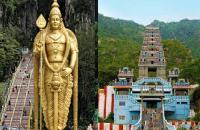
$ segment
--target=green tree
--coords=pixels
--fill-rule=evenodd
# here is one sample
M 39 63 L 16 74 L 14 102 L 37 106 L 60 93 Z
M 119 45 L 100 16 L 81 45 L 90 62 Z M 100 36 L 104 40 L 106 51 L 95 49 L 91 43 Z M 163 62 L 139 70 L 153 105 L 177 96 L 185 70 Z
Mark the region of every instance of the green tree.
M 192 57 L 191 50 L 184 46 L 180 41 L 176 40 L 172 40 L 168 39 L 170 40 L 164 40 L 162 41 L 165 54 L 165 56 L 167 63 L 167 68 L 168 70 L 173 68 L 174 67 L 179 67 L 181 69 L 183 68 L 186 63 L 187 65 L 187 63 L 192 61 Z
M 15 67 L 16 66 L 18 61 L 19 61 L 20 53 L 20 46 L 19 42 L 12 37 L 13 36 L 7 35 L 7 32 L 0 30 L 0 56 L 1 60 L 0 71 L 0 78 L 1 82 L 3 80 L 13 72 Z
M 199 84 L 200 82 L 200 72 L 199 74 L 200 70 L 200 59 L 196 59 L 192 61 L 187 63 L 188 64 L 185 64 L 180 74 L 180 77 L 187 79 L 190 79 L 188 80 L 192 83 L 196 83 Z
M 98 77 L 99 75 L 98 79 L 101 86 L 108 84 L 108 83 L 116 78 L 119 68 L 125 67 L 126 66 L 132 69 L 134 69 L 134 75 L 137 76 L 138 71 L 137 67 L 138 63 L 138 59 L 140 50 L 140 45 L 135 42 L 131 40 L 128 39 L 126 40 L 117 39 L 105 37 L 100 37 L 98 44 Z

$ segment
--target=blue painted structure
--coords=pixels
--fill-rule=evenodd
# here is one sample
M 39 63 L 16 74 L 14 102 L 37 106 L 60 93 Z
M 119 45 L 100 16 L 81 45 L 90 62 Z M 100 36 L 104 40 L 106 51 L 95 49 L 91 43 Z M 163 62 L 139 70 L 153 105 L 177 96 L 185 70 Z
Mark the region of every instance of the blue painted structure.
M 173 88 L 170 82 L 158 77 L 146 77 L 134 82 L 131 83 L 133 84 L 129 87 L 131 88 L 125 87 L 123 89 L 123 86 L 127 86 L 127 84 L 119 84 L 121 83 L 113 84 L 115 90 L 114 99 L 114 120 L 115 124 L 131 124 L 135 125 L 138 121 L 140 119 L 141 105 L 141 94 L 146 93 L 147 91 L 148 95 L 151 90 L 152 86 L 154 86 L 154 93 L 151 93 L 149 98 L 143 98 L 143 107 L 146 108 L 150 106 L 156 108 L 162 108 L 161 102 L 161 98 L 157 95 L 161 94 L 163 94 L 163 98 L 165 118 L 168 120 L 169 119 L 180 120 L 187 119 L 189 115 L 190 107 L 190 103 L 189 96 L 187 95 L 182 95 L 178 96 L 174 94 L 173 93 Z M 190 85 L 187 83 L 183 83 L 183 81 L 181 85 Z M 121 86 L 120 90 L 119 87 L 115 89 L 115 86 Z M 123 91 L 128 91 L 125 94 L 121 93 Z

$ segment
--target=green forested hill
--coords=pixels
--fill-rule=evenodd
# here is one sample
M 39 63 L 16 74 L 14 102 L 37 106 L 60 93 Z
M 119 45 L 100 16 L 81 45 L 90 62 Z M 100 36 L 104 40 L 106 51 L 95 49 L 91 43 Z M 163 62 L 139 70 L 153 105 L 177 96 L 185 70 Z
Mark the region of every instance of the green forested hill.
M 200 20 L 189 20 L 185 19 L 178 22 L 173 22 L 167 23 L 161 22 L 156 20 L 151 23 L 152 25 L 157 26 L 160 28 L 160 32 L 161 32 L 162 39 L 175 39 L 179 40 L 185 45 L 192 50 L 192 53 L 194 57 L 200 57 Z
M 134 74 L 136 79 L 138 76 L 138 60 L 141 47 L 143 38 L 144 31 L 145 27 L 136 23 L 132 21 L 121 20 L 103 16 L 104 15 L 99 15 L 98 32 L 99 39 L 98 46 L 99 46 L 98 51 L 99 56 L 98 60 L 99 76 L 99 82 L 103 85 L 107 84 L 108 82 L 113 80 L 117 76 L 117 72 L 119 68 L 126 66 L 134 69 Z M 192 61 L 193 57 L 197 57 L 198 53 L 194 51 L 200 49 L 197 45 L 196 47 L 191 46 L 190 48 L 185 45 L 190 45 L 188 38 L 194 39 L 198 39 L 199 36 L 196 35 L 198 31 L 192 26 L 194 26 L 191 21 L 191 25 L 188 22 L 187 26 L 191 26 L 192 29 L 193 27 L 193 32 L 197 32 L 196 33 L 192 33 L 192 30 L 189 29 L 189 27 L 184 28 L 184 20 L 181 21 L 176 23 L 178 27 L 169 27 L 177 30 L 175 34 L 176 38 L 171 36 L 175 31 L 172 34 L 167 27 L 163 27 L 163 25 L 170 26 L 170 23 L 163 23 L 155 20 L 152 24 L 153 24 L 161 28 L 160 31 L 161 31 L 162 43 L 165 51 L 165 55 L 167 62 L 167 68 L 168 70 L 174 67 L 178 67 L 183 70 L 185 66 Z M 195 35 L 193 35 L 189 37 L 191 33 Z
M 143 39 L 144 26 L 138 24 L 132 21 L 128 21 L 124 20 L 116 19 L 109 17 L 104 16 L 100 14 L 98 16 L 98 33 L 100 40 L 103 37 L 115 38 L 122 39 L 126 40 L 127 39 L 133 40 L 141 43 Z
M 178 22 L 174 22 L 166 23 L 156 20 L 151 23 L 151 24 L 160 28 L 161 36 L 163 40 L 172 39 L 174 39 L 180 41 L 187 47 L 191 49 L 192 55 L 195 57 L 200 57 L 200 20 L 189 20 L 185 19 Z M 144 26 L 136 23 L 133 21 L 129 21 L 111 18 L 112 17 L 106 17 L 100 14 L 99 15 L 98 31 L 99 38 L 106 37 L 118 38 L 123 39 L 128 39 L 133 40 L 138 43 L 142 44 L 143 35 L 144 31 Z

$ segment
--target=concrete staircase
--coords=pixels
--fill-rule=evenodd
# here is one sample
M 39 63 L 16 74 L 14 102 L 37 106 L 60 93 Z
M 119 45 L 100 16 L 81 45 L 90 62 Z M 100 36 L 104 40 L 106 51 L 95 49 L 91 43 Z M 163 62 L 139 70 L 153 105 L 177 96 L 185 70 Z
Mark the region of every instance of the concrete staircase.
M 32 103 L 34 95 L 34 88 L 33 71 L 32 56 L 29 54 L 25 55 L 24 55 L 14 75 L 13 76 L 12 82 L 10 86 L 8 95 L 7 99 L 2 116 L 1 121 L 3 129 L 4 128 L 14 129 L 16 128 L 27 129 L 29 123 L 32 105 Z

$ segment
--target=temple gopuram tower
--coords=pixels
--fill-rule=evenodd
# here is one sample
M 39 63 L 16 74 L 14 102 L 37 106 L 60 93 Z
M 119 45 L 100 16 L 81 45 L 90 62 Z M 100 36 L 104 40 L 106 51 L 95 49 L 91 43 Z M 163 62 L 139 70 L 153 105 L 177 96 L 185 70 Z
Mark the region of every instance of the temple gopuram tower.
M 145 32 L 144 36 L 143 45 L 140 53 L 139 62 L 139 79 L 143 78 L 144 77 L 160 77 L 164 79 L 166 79 L 166 63 L 164 55 L 163 47 L 161 44 L 160 32 L 158 27 L 147 26 Z

